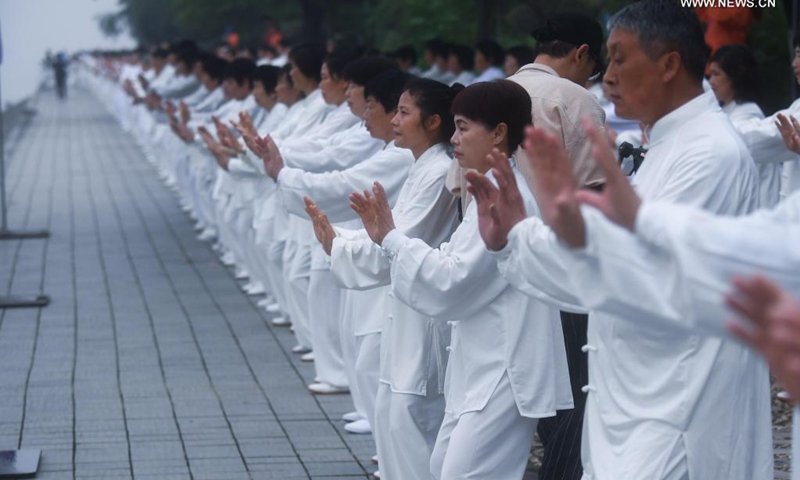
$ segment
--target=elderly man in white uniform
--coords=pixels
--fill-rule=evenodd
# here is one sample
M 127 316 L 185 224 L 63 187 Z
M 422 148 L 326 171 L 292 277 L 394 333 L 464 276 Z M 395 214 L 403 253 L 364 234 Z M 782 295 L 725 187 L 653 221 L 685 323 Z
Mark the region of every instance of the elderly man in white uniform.
M 749 352 L 733 342 L 695 335 L 668 325 L 641 327 L 644 310 L 622 316 L 609 313 L 585 299 L 589 284 L 580 290 L 574 287 L 589 280 L 564 266 L 560 246 L 549 229 L 537 218 L 524 219 L 518 207 L 506 208 L 506 200 L 514 196 L 513 187 L 499 179 L 503 194 L 474 174 L 470 174 L 481 208 L 482 233 L 489 249 L 498 250 L 499 267 L 511 283 L 533 296 L 556 303 L 574 303 L 590 310 L 588 352 L 590 369 L 583 447 L 585 479 L 598 480 L 625 478 L 680 479 L 728 478 L 742 480 L 772 476 L 767 369 Z M 608 45 L 610 61 L 605 79 L 619 115 L 638 119 L 650 126 L 650 151 L 632 183 L 647 200 L 693 205 L 720 214 L 734 215 L 751 212 L 758 203 L 758 178 L 751 157 L 710 93 L 703 94 L 701 83 L 706 54 L 701 28 L 693 12 L 667 0 L 648 0 L 629 6 L 612 18 Z M 638 300 L 636 279 L 616 278 L 614 284 L 591 284 L 594 290 L 626 288 Z M 554 140 L 539 130 L 527 150 L 532 155 Z M 628 242 L 615 242 L 613 254 L 627 258 Z M 558 206 L 541 204 L 545 218 Z M 736 411 L 736 422 L 730 422 L 730 411 Z M 537 179 L 538 190 L 547 180 Z
M 579 192 L 574 188 L 568 166 L 558 149 L 541 149 L 534 170 L 553 187 L 539 190 L 543 202 L 548 203 L 548 193 L 560 191 L 560 201 L 574 206 L 548 218 L 555 231 L 563 233 L 565 239 L 572 236 L 569 232 L 586 231 L 587 243 L 595 244 L 581 254 L 565 256 L 568 268 L 577 268 L 590 279 L 576 284 L 577 289 L 585 289 L 587 281 L 613 285 L 620 278 L 627 277 L 642 285 L 634 293 L 613 288 L 580 293 L 592 303 L 621 315 L 644 311 L 643 324 L 665 324 L 707 335 L 725 336 L 725 321 L 730 315 L 724 304 L 757 321 L 757 325 L 742 324 L 737 318 L 727 323 L 728 329 L 766 356 L 782 381 L 787 382 L 795 400 L 799 399 L 796 376 L 786 358 L 792 345 L 799 345 L 795 330 L 768 331 L 800 322 L 796 301 L 787 308 L 780 287 L 796 298 L 800 297 L 800 255 L 796 241 L 800 234 L 800 191 L 791 195 L 773 210 L 763 209 L 744 217 L 719 217 L 694 207 L 663 202 L 643 202 L 619 170 L 610 152 L 596 149 L 597 161 L 609 180 L 602 194 Z M 793 125 L 785 124 L 781 129 L 787 147 L 800 155 L 800 122 Z M 792 478 L 800 478 L 800 435 L 795 421 Z M 606 253 L 616 248 L 620 239 L 633 247 L 626 258 Z M 604 139 L 588 126 L 596 144 L 601 145 Z M 745 281 L 741 276 L 767 275 L 771 281 L 756 277 Z M 765 310 L 767 303 L 780 303 L 772 313 Z M 580 210 L 573 207 L 579 202 L 591 205 Z M 794 321 L 774 315 L 795 315 Z M 763 447 L 769 448 L 769 439 L 764 439 Z M 732 278 L 735 290 L 731 293 Z

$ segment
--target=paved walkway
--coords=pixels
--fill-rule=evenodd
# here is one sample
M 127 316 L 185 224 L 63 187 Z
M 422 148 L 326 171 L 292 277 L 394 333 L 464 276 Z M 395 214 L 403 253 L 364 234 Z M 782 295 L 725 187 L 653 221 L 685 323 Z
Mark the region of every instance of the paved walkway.
M 375 448 L 370 437 L 347 434 L 338 418 L 349 408 L 349 396 L 313 397 L 304 388 L 313 378 L 313 367 L 288 352 L 295 342 L 287 329 L 272 329 L 266 318 L 239 289 L 231 271 L 222 266 L 207 244 L 197 241 L 191 223 L 132 141 L 92 96 L 75 90 L 64 104 L 48 91 L 39 96 L 33 105 L 38 111 L 9 160 L 10 227 L 17 229 L 48 228 L 51 239 L 0 242 L 0 293 L 48 293 L 53 303 L 45 309 L 0 310 L 0 449 L 30 447 L 44 450 L 38 479 L 128 479 L 147 480 L 362 478 L 375 469 L 369 462 Z

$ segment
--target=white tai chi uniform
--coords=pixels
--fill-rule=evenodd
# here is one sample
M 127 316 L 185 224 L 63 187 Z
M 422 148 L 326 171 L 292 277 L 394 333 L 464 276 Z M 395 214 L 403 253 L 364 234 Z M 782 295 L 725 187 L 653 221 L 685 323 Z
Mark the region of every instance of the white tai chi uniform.
M 255 241 L 256 231 L 253 225 L 263 205 L 261 201 L 262 195 L 267 192 L 272 193 L 274 189 L 273 182 L 263 172 L 263 163 L 260 170 L 253 156 L 239 155 L 230 159 L 228 165 L 228 172 L 235 185 L 235 190 L 232 200 L 238 203 L 241 211 L 237 228 L 238 234 L 233 240 L 238 244 L 234 251 L 238 251 L 246 268 L 254 282 L 259 283 L 267 290 L 270 283 L 259 256 L 258 248 Z M 282 104 L 277 104 L 269 111 L 264 110 L 257 125 L 259 131 L 269 132 L 277 128 L 283 121 L 287 114 L 287 107 Z
M 610 246 L 591 247 L 586 254 L 578 256 L 575 266 L 585 271 L 598 281 L 607 282 L 613 277 L 628 276 L 648 287 L 638 289 L 634 297 L 607 290 L 592 297 L 592 301 L 603 304 L 604 309 L 624 314 L 647 309 L 647 314 L 641 317 L 643 322 L 664 323 L 691 331 L 724 337 L 728 335 L 724 323 L 733 316 L 723 301 L 731 289 L 731 281 L 735 276 L 748 277 L 757 274 L 766 276 L 800 299 L 800 251 L 797 240 L 800 236 L 800 192 L 795 192 L 773 210 L 764 209 L 744 217 L 723 217 L 688 206 L 659 202 L 644 202 L 639 211 L 634 232 L 639 242 L 628 258 L 609 255 L 600 259 L 595 257 Z M 584 211 L 591 241 L 608 245 L 619 237 L 632 235 L 613 226 L 599 213 L 588 207 Z M 754 432 L 763 438 L 752 440 L 758 451 L 750 454 L 749 462 L 754 465 L 752 478 L 760 478 L 771 470 L 772 448 L 768 430 L 761 428 Z M 769 422 L 770 405 L 766 401 L 757 412 L 737 412 L 737 419 L 742 414 L 759 417 L 761 422 Z M 800 478 L 800 452 L 794 451 L 793 479 Z M 799 437 L 793 434 L 795 451 L 800 446 Z
M 446 362 L 446 347 L 449 343 L 449 327 L 415 311 L 396 299 L 390 297 L 382 329 L 380 379 L 373 429 L 382 473 L 387 479 L 429 480 L 429 461 L 444 412 L 443 385 Z M 420 156 L 413 165 L 393 210 L 395 224 L 399 230 L 432 246 L 437 246 L 448 239 L 458 224 L 456 199 L 446 190 L 445 181 L 451 162 L 445 144 L 437 144 Z M 390 284 L 390 260 L 380 247 L 371 241 L 364 230 L 346 232 L 340 229 L 333 243 L 331 258 L 332 272 L 344 287 L 358 289 L 367 289 Z
M 278 196 L 274 196 L 276 203 L 275 233 L 277 241 L 282 242 L 282 263 L 287 303 L 285 307 L 289 312 L 299 345 L 313 349 L 313 339 L 310 326 L 308 296 L 311 268 L 310 237 L 314 234 L 309 232 L 310 228 L 302 223 L 299 218 L 290 216 L 280 204 Z M 309 138 L 317 138 L 326 124 L 331 125 L 327 118 L 333 113 L 335 107 L 325 103 L 320 89 L 316 89 L 305 98 L 306 105 L 303 113 L 289 135 L 285 135 L 279 130 L 273 138 L 283 154 L 284 145 L 301 144 Z
M 591 301 L 590 292 L 623 292 L 637 303 L 648 284 L 626 277 L 615 277 L 614 281 L 595 284 L 585 270 L 576 271 L 562 248 L 550 230 L 537 218 L 528 218 L 513 228 L 506 248 L 498 253 L 499 268 L 512 284 L 538 298 L 564 304 L 574 303 L 590 310 L 587 350 L 590 380 L 585 418 L 582 454 L 586 480 L 641 478 L 665 480 L 718 478 L 735 479 L 769 478 L 771 474 L 771 454 L 763 459 L 761 442 L 770 437 L 768 377 L 766 370 L 748 350 L 734 342 L 699 335 L 665 324 L 642 326 L 648 314 L 645 307 L 624 316 L 606 312 L 602 305 Z M 729 216 L 751 212 L 758 203 L 758 175 L 749 153 L 709 92 L 697 97 L 658 120 L 650 131 L 650 151 L 632 182 L 644 200 L 686 204 Z M 614 256 L 630 262 L 635 242 L 617 237 L 599 259 Z M 587 252 L 599 244 L 589 238 Z M 736 412 L 736 421 L 731 423 L 731 412 Z
M 773 163 L 777 165 L 783 162 L 780 190 L 780 199 L 785 198 L 793 192 L 800 189 L 800 167 L 798 163 L 798 155 L 786 149 L 779 131 L 775 124 L 779 113 L 800 118 L 800 100 L 795 100 L 789 107 L 761 120 L 753 119 L 733 123 L 742 137 L 755 161 L 759 164 Z
M 751 149 L 750 153 L 756 163 L 760 179 L 760 206 L 767 209 L 777 204 L 780 198 L 781 180 L 783 163 L 773 157 L 758 150 Z M 749 122 L 758 122 L 764 120 L 764 115 L 759 106 L 754 102 L 740 103 L 732 100 L 721 109 L 727 114 L 735 129 L 746 130 Z M 777 131 L 777 127 L 773 124 L 771 128 Z M 754 135 L 744 135 L 745 139 Z
M 277 179 L 283 196 L 284 205 L 290 213 L 297 215 L 305 214 L 303 196 L 310 196 L 333 224 L 359 220 L 350 206 L 348 196 L 353 192 L 371 188 L 375 181 L 380 182 L 385 188 L 390 205 L 394 205 L 400 190 L 414 161 L 410 150 L 398 148 L 391 142 L 370 158 L 347 169 L 320 173 L 305 172 L 299 169 L 287 167 L 282 169 Z M 353 400 L 359 414 L 374 424 L 374 409 L 378 386 L 380 333 L 382 326 L 385 297 L 386 292 L 374 289 L 364 292 L 346 289 L 342 302 L 341 316 L 343 323 L 341 333 L 342 361 L 346 370 Z M 319 366 L 319 353 L 315 357 L 315 366 Z
M 275 215 L 278 207 L 275 195 L 276 189 L 274 182 L 268 179 L 265 184 L 265 188 L 261 190 L 258 199 L 253 201 L 259 206 L 253 220 L 253 226 L 255 233 L 256 255 L 262 266 L 261 268 L 266 276 L 265 284 L 284 314 L 288 315 L 287 284 L 283 276 L 283 269 L 282 262 L 284 242 L 276 237 L 277 219 L 285 217 Z M 305 102 L 301 100 L 290 106 L 281 124 L 272 130 L 257 130 L 260 136 L 268 134 L 274 137 L 290 134 L 297 125 L 305 109 Z M 262 160 L 249 151 L 240 155 L 243 159 L 257 168 L 262 174 L 266 175 Z
M 299 222 L 308 229 L 308 244 L 311 254 L 311 271 L 308 298 L 315 357 L 315 368 L 319 381 L 338 387 L 351 386 L 343 355 L 342 339 L 350 340 L 351 336 L 342 336 L 343 331 L 348 330 L 343 322 L 348 321 L 341 315 L 341 302 L 343 291 L 334 281 L 324 252 L 314 238 L 313 231 L 305 211 L 290 210 L 292 220 Z M 303 144 L 301 148 L 286 148 L 282 153 L 286 165 L 307 173 L 336 171 L 361 163 L 381 149 L 384 143 L 371 137 L 363 123 L 353 115 L 346 103 L 340 106 L 326 119 L 326 123 L 340 116 L 342 128 L 324 137 L 324 141 L 311 140 Z M 354 342 L 348 342 L 348 354 L 355 350 Z M 357 227 L 356 218 L 352 218 L 347 226 Z M 348 203 L 346 196 L 339 198 L 340 202 Z M 277 182 L 280 188 L 280 177 Z
M 495 261 L 483 245 L 478 228 L 477 205 L 472 201 L 461 224 L 448 242 L 435 249 L 418 239 L 411 239 L 397 229 L 390 232 L 383 241 L 382 248 L 393 259 L 391 273 L 392 291 L 397 298 L 422 313 L 452 326 L 446 381 L 446 412 L 431 460 L 431 474 L 436 479 L 520 480 L 524 473 L 539 418 L 556 416 L 556 410 L 573 408 L 572 397 L 559 311 L 516 290 L 500 275 Z M 528 214 L 539 215 L 538 208 L 520 173 L 515 170 Z

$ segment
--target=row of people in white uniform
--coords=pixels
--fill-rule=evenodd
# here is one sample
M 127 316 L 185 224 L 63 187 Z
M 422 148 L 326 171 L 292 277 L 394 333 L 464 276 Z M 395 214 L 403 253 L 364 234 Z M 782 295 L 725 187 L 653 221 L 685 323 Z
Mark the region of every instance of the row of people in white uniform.
M 789 289 L 797 285 L 792 246 L 771 237 L 771 230 L 792 219 L 793 203 L 743 224 L 752 228 L 766 222 L 767 230 L 755 228 L 736 252 L 737 237 L 723 238 L 724 220 L 712 242 L 691 231 L 690 214 L 677 215 L 674 226 L 689 246 L 677 247 L 665 239 L 664 217 L 647 209 L 635 223 L 646 246 L 589 210 L 584 212 L 585 224 L 560 220 L 580 213 L 574 206 L 562 214 L 564 189 L 570 186 L 577 206 L 578 197 L 560 141 L 542 130 L 533 130 L 526 152 L 540 168 L 533 177 L 554 232 L 530 209 L 523 183 L 499 151 L 494 161 L 500 180 L 480 167 L 468 174 L 483 208 L 477 227 L 490 250 L 498 250 L 496 262 L 506 281 L 552 308 L 590 312 L 589 343 L 584 347 L 590 358 L 590 379 L 583 452 L 584 478 L 770 478 L 773 473 L 768 370 L 756 354 L 720 334 L 720 320 L 725 318 L 723 295 L 732 270 L 750 273 L 764 267 Z M 764 151 L 750 150 L 710 92 L 703 93 L 702 80 L 706 60 L 702 31 L 694 14 L 667 1 L 651 0 L 629 7 L 612 19 L 608 45 L 612 62 L 605 78 L 619 115 L 648 124 L 649 148 L 644 166 L 634 175 L 633 186 L 646 202 L 687 205 L 730 216 L 752 213 L 762 201 L 761 185 L 775 185 L 759 173 L 754 157 Z M 496 450 L 482 451 L 479 442 L 491 438 L 492 426 L 504 425 L 499 416 L 484 424 L 459 411 L 463 401 L 489 394 L 498 395 L 507 385 L 497 383 L 494 392 L 473 376 L 468 384 L 452 386 L 468 368 L 451 355 L 463 346 L 462 328 L 481 315 L 471 309 L 478 305 L 486 284 L 470 284 L 467 266 L 475 259 L 467 249 L 459 252 L 461 233 L 472 219 L 469 210 L 450 242 L 437 249 L 408 237 L 400 211 L 391 210 L 380 185 L 372 193 L 350 197 L 381 257 L 387 259 L 393 297 L 433 317 L 458 319 L 450 352 L 448 410 L 436 446 L 447 445 L 463 420 L 483 437 L 469 442 L 460 437 L 439 463 L 434 449 L 432 472 L 446 478 L 515 478 L 508 467 L 491 463 Z M 349 235 L 331 231 L 321 211 L 311 206 L 320 240 L 329 245 L 335 273 L 342 257 L 348 268 L 358 268 L 359 257 L 348 255 Z M 763 136 L 744 136 L 767 144 L 790 160 L 775 124 L 762 122 Z M 659 59 L 640 38 L 656 24 L 668 49 Z M 781 247 L 775 262 L 755 256 L 756 241 Z M 596 152 L 608 157 L 608 141 L 589 123 L 586 128 L 595 135 Z M 584 193 L 583 198 L 601 208 L 616 196 L 610 191 L 606 197 Z M 606 157 L 606 170 L 616 171 L 615 182 L 629 185 L 612 160 Z M 464 363 L 475 365 L 481 357 L 473 346 Z M 360 269 L 372 274 L 381 265 L 373 259 Z M 710 262 L 700 256 L 710 250 L 711 268 L 693 268 Z M 475 410 L 488 417 L 493 409 L 484 404 Z M 487 345 L 489 333 L 482 331 L 480 345 Z M 563 185 L 551 182 L 561 172 Z M 717 327 L 709 336 L 707 322 Z M 574 250 L 568 252 L 555 236 Z M 482 459 L 471 463 L 460 456 Z M 671 256 L 658 249 L 664 243 Z M 504 442 L 500 450 L 514 450 Z M 524 412 L 518 401 L 515 413 Z
M 447 145 L 454 129 L 450 106 L 458 90 L 434 81 L 419 80 L 406 88 L 407 77 L 381 59 L 367 58 L 350 63 L 350 108 L 364 115 L 364 86 L 359 85 L 357 69 L 388 70 L 366 87 L 369 103 L 367 123 L 374 139 L 358 142 L 358 137 L 368 131 L 359 122 L 330 129 L 324 142 L 318 134 L 295 142 L 281 134 L 287 119 L 265 139 L 263 131 L 254 136 L 242 125 L 244 143 L 250 143 L 254 152 L 246 153 L 240 148 L 234 157 L 211 138 L 207 146 L 219 165 L 211 199 L 216 195 L 217 209 L 201 208 L 203 190 L 211 185 L 208 154 L 203 161 L 180 153 L 175 161 L 156 159 L 167 181 L 191 191 L 182 198 L 207 228 L 216 228 L 221 240 L 244 258 L 248 268 L 273 269 L 275 262 L 250 259 L 241 244 L 247 241 L 241 182 L 226 193 L 224 180 L 233 175 L 254 176 L 258 170 L 276 179 L 281 203 L 273 206 L 273 215 L 305 213 L 303 196 L 312 196 L 335 215 L 338 208 L 337 228 L 344 229 L 357 216 L 348 206 L 347 195 L 380 180 L 410 223 L 406 233 L 425 239 L 435 248 L 447 240 L 458 225 L 457 199 L 444 186 L 452 161 Z M 392 298 L 385 255 L 365 235 L 354 232 L 342 254 L 379 262 L 367 280 L 354 264 L 342 269 L 340 284 L 355 289 L 342 291 L 332 279 L 323 277 L 337 261 L 311 262 L 308 284 L 313 291 L 315 270 L 322 271 L 314 299 L 320 307 L 313 330 L 330 340 L 346 329 L 356 345 L 339 344 L 339 351 L 355 354 L 355 363 L 367 370 L 383 367 L 364 381 L 350 380 L 349 387 L 364 385 L 365 411 L 375 425 L 380 459 L 387 478 L 428 478 L 431 453 L 445 412 L 444 389 L 449 350 L 461 348 L 450 342 L 451 322 L 470 310 L 448 316 L 437 312 L 421 313 Z M 450 429 L 454 429 L 461 414 L 483 410 L 495 390 L 502 392 L 506 413 L 516 410 L 519 403 L 528 422 L 510 422 L 520 432 L 513 439 L 513 462 L 506 461 L 511 451 L 483 441 L 483 450 L 501 453 L 482 467 L 489 473 L 499 466 L 522 476 L 535 429 L 535 419 L 571 406 L 571 395 L 556 310 L 527 306 L 531 301 L 509 289 L 499 281 L 473 309 L 499 324 L 488 329 L 505 331 L 482 362 L 490 370 L 472 365 L 462 353 L 448 380 L 468 390 L 461 394 L 448 387 Z M 507 111 L 526 115 L 516 119 L 515 134 L 518 145 L 523 126 L 530 122 L 530 99 L 521 87 L 511 84 L 517 91 L 497 98 Z M 482 261 L 469 267 L 470 279 L 461 289 L 474 290 L 482 281 L 487 255 L 481 255 L 474 228 L 461 239 L 461 245 Z M 470 440 L 473 430 L 462 427 L 463 433 L 442 435 L 438 447 L 440 468 L 470 469 L 471 454 L 445 461 L 446 442 Z M 334 55 L 321 64 L 322 82 L 328 99 L 334 104 L 337 84 L 347 84 Z M 518 334 L 525 314 L 533 312 L 551 318 L 524 330 L 542 346 L 528 350 Z M 274 239 L 253 244 L 272 256 L 281 224 L 259 212 L 259 225 L 272 224 Z M 244 94 L 232 63 L 222 78 L 233 101 Z M 295 238 L 285 240 L 284 251 L 309 245 L 310 230 L 300 230 Z M 488 332 L 479 330 L 456 340 L 467 351 Z M 153 149 L 166 150 L 166 138 L 156 134 L 170 127 L 160 124 L 150 131 L 150 141 L 161 140 Z M 299 70 L 304 61 L 303 47 L 292 51 L 292 67 Z M 300 71 L 292 74 L 296 88 L 311 87 Z M 336 109 L 317 125 L 318 133 L 336 116 Z M 510 310 L 519 310 L 510 327 L 503 316 Z M 294 258 L 281 254 L 284 275 Z M 261 278 L 274 291 L 272 279 L 283 280 L 280 274 Z M 261 170 L 250 156 L 254 153 L 266 159 Z M 302 151 L 317 140 L 321 144 L 315 153 Z M 294 279 L 289 275 L 283 292 L 290 295 Z M 451 303 L 458 306 L 461 294 L 453 292 Z M 287 217 L 303 228 L 300 215 Z M 433 296 L 428 308 L 441 311 Z M 469 102 L 481 105 L 481 92 Z M 498 137 L 510 149 L 506 132 Z M 297 329 L 296 311 L 290 308 L 290 315 Z M 331 326 L 321 322 L 360 324 Z M 305 98 L 315 100 L 313 88 Z M 320 352 L 316 335 L 311 342 Z M 134 107 L 133 112 L 145 112 L 144 107 Z M 306 306 L 313 309 L 310 293 Z M 495 89 L 502 84 L 484 84 Z
M 507 478 L 521 478 L 536 421 L 572 404 L 557 309 L 590 313 L 590 380 L 583 452 L 585 478 L 766 478 L 773 474 L 767 371 L 752 353 L 723 337 L 698 334 L 694 326 L 723 315 L 718 296 L 705 298 L 716 310 L 692 298 L 702 291 L 685 289 L 685 278 L 698 283 L 690 263 L 675 265 L 676 242 L 665 242 L 658 232 L 639 241 L 587 209 L 583 236 L 560 230 L 553 170 L 558 143 L 542 132 L 533 132 L 526 152 L 543 173 L 528 181 L 502 160 L 522 141 L 522 126 L 530 122 L 531 99 L 522 87 L 503 81 L 476 85 L 462 91 L 419 79 L 405 88 L 401 73 L 388 71 L 361 84 L 346 76 L 335 55 L 323 62 L 313 47 L 298 47 L 291 56 L 293 88 L 305 94 L 270 132 L 260 128 L 264 113 L 253 110 L 241 126 L 243 148 L 220 126 L 217 140 L 205 135 L 212 158 L 194 143 L 198 156 L 167 148 L 166 125 L 140 105 L 118 113 L 135 118 L 145 144 L 166 154 L 150 157 L 179 188 L 186 206 L 218 233 L 222 242 L 291 316 L 301 347 L 323 345 L 338 328 L 342 363 L 356 369 L 349 387 L 364 385 L 364 415 L 371 418 L 384 478 Z M 606 77 L 618 114 L 650 124 L 648 155 L 632 184 L 646 201 L 686 204 L 729 215 L 746 214 L 759 206 L 759 180 L 752 157 L 710 94 L 702 94 L 702 33 L 695 17 L 667 0 L 647 0 L 626 8 L 614 18 L 608 44 L 611 61 Z M 458 223 L 458 202 L 444 186 L 451 159 L 446 146 L 451 136 L 460 165 L 486 175 L 468 174 L 477 194 Z M 639 34 L 655 25 L 669 49 L 661 57 L 650 55 Z M 231 101 L 245 102 L 235 68 L 223 75 Z M 118 86 L 95 78 L 91 80 L 109 103 L 122 95 Z M 773 124 L 758 139 L 776 151 L 782 144 L 780 134 Z M 321 297 L 334 306 L 309 323 L 309 312 Z M 329 258 L 313 243 L 306 212 L 314 219 L 315 232 Z M 344 144 L 360 136 L 365 139 L 348 158 Z M 325 100 L 310 66 L 319 61 Z M 660 215 L 650 214 L 652 229 L 664 233 Z M 657 76 L 651 65 L 663 61 L 670 75 Z M 257 185 L 251 199 L 242 187 L 245 178 Z M 366 317 L 381 319 L 356 335 Z M 536 185 L 539 207 L 525 185 Z M 346 113 L 342 107 L 342 90 L 351 100 Z M 370 134 L 358 120 L 365 110 Z M 575 249 L 572 253 L 556 240 L 556 235 Z M 674 230 L 687 237 L 692 230 L 684 227 Z M 786 263 L 764 266 L 778 272 Z M 373 187 L 373 193 L 346 195 Z M 356 213 L 366 229 L 357 230 Z M 501 152 L 486 160 L 493 147 Z

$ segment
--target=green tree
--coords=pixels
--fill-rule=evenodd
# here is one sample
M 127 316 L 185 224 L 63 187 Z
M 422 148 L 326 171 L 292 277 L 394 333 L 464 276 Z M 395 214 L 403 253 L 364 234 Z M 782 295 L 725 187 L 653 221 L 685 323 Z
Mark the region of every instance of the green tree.
M 386 51 L 411 43 L 420 49 L 426 40 L 437 37 L 453 42 L 472 44 L 484 37 L 493 37 L 506 46 L 522 43 L 533 45 L 529 32 L 558 11 L 570 10 L 583 12 L 605 23 L 614 12 L 629 4 L 631 0 L 563 0 L 556 2 L 545 0 L 304 0 L 288 2 L 279 0 L 119 0 L 120 11 L 100 18 L 100 25 L 108 35 L 117 34 L 127 26 L 134 38 L 147 45 L 190 37 L 207 46 L 219 41 L 228 28 L 235 30 L 245 45 L 253 45 L 261 40 L 264 31 L 263 16 L 268 15 L 276 19 L 284 33 L 290 40 L 323 42 L 335 34 L 359 37 L 368 45 Z M 749 42 L 761 67 L 767 87 L 762 104 L 765 111 L 771 112 L 787 103 L 791 99 L 790 43 L 785 0 L 777 0 L 783 3 L 776 8 L 762 10 L 762 18 L 751 28 Z
M 174 9 L 171 3 L 160 0 L 119 0 L 120 11 L 102 16 L 99 20 L 101 29 L 110 36 L 118 35 L 123 29 L 127 28 L 135 39 L 144 45 L 151 45 L 166 41 L 171 41 L 188 35 L 193 32 L 181 30 L 178 26 Z

